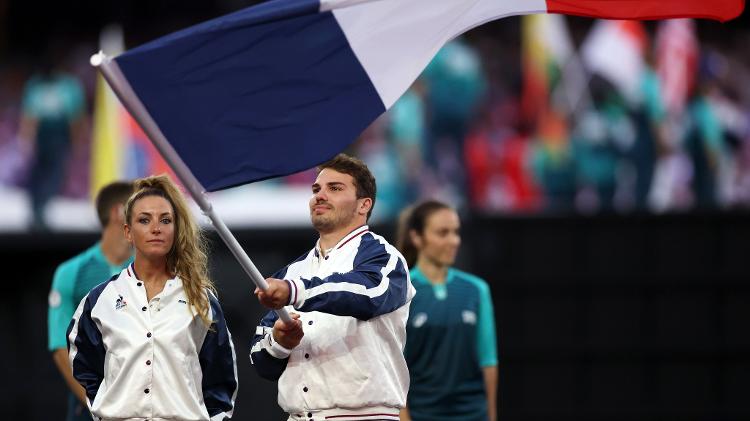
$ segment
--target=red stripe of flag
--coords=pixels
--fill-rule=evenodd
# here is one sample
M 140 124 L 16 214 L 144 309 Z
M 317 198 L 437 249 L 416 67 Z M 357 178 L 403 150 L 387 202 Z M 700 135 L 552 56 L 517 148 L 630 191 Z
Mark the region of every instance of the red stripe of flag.
M 704 0 L 546 0 L 548 12 L 597 18 L 650 20 L 682 17 L 701 18 L 718 20 L 723 22 L 735 18 L 740 15 L 744 8 L 744 0 L 714 0 L 710 1 Z

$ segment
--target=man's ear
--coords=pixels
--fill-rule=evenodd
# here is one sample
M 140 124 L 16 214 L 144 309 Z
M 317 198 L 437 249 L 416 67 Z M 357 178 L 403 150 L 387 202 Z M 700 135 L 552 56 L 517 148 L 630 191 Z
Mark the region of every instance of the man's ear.
M 118 204 L 111 207 L 109 213 L 109 222 L 115 222 L 121 225 L 124 221 L 124 205 Z
M 371 210 L 373 202 L 371 198 L 363 198 L 361 204 L 360 202 L 359 210 L 359 214 L 362 215 L 367 215 L 367 213 Z

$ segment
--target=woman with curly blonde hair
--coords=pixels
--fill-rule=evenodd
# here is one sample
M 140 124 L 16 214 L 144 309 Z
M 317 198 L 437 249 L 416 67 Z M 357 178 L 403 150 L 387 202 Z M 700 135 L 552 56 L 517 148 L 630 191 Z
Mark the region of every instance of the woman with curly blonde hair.
M 68 332 L 69 354 L 75 378 L 86 390 L 89 408 L 95 419 L 222 420 L 231 417 L 237 389 L 236 360 L 230 334 L 208 273 L 205 242 L 183 195 L 166 175 L 142 178 L 135 182 L 135 191 L 125 206 L 125 235 L 135 248 L 135 261 L 118 275 L 93 289 L 81 302 L 73 318 Z

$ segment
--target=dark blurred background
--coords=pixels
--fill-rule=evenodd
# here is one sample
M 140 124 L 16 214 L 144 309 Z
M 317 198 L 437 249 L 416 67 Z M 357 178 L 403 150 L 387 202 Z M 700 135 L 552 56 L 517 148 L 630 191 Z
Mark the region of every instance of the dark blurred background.
M 496 310 L 500 359 L 500 415 L 502 420 L 552 420 L 570 418 L 586 420 L 750 420 L 750 334 L 750 290 L 747 252 L 750 246 L 750 31 L 746 13 L 732 22 L 680 21 L 629 25 L 578 18 L 509 18 L 483 25 L 448 45 L 393 109 L 368 128 L 349 150 L 367 161 L 380 183 L 374 230 L 392 240 L 396 215 L 403 206 L 425 197 L 438 197 L 457 205 L 463 220 L 463 244 L 457 265 L 489 281 Z M 181 28 L 253 4 L 241 1 L 36 2 L 0 0 L 0 262 L 5 270 L 0 318 L 9 331 L 0 348 L 0 362 L 5 378 L 0 400 L 5 419 L 50 420 L 63 419 L 66 389 L 46 349 L 47 296 L 55 266 L 90 246 L 98 236 L 88 197 L 105 176 L 142 176 L 159 165 L 139 163 L 149 154 L 135 155 L 135 169 L 102 176 L 95 168 L 104 160 L 97 149 L 97 81 L 87 58 L 99 48 L 100 33 L 108 24 L 119 24 L 126 49 Z M 304 194 L 313 175 L 310 171 L 264 184 L 267 194 L 259 201 L 256 190 L 219 192 L 214 198 L 237 209 L 228 223 L 263 274 L 270 274 L 313 245 L 316 232 L 306 227 Z M 35 221 L 31 180 L 33 152 L 24 146 L 22 124 L 29 81 L 49 61 L 79 83 L 77 140 L 72 143 L 58 172 L 60 184 Z M 281 420 L 274 383 L 260 379 L 249 364 L 249 338 L 263 312 L 252 295 L 250 282 L 218 238 L 213 237 L 211 267 L 236 345 L 240 383 L 235 419 Z M 242 216 L 260 205 L 282 215 L 273 221 Z M 300 209 L 302 215 L 283 216 L 286 208 Z

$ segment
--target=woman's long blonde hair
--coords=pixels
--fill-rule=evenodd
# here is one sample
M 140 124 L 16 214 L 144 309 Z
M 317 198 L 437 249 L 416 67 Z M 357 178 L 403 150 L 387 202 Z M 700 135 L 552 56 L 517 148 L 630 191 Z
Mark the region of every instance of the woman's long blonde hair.
M 148 196 L 158 196 L 167 200 L 171 205 L 174 211 L 175 230 L 173 247 L 166 256 L 167 269 L 172 276 L 177 276 L 182 280 L 183 286 L 192 310 L 195 310 L 206 325 L 210 326 L 213 322 L 209 316 L 209 301 L 206 289 L 215 293 L 215 287 L 209 276 L 207 266 L 207 251 L 206 242 L 201 230 L 195 221 L 184 197 L 178 188 L 167 175 L 161 175 L 142 178 L 135 181 L 134 186 L 135 193 L 130 196 L 125 207 L 125 221 L 131 225 L 132 209 L 136 201 Z

